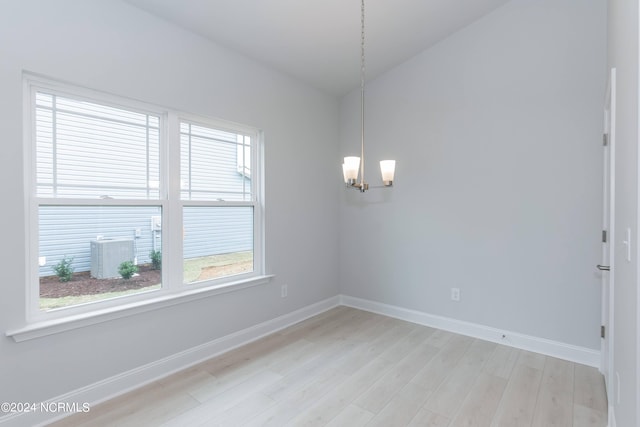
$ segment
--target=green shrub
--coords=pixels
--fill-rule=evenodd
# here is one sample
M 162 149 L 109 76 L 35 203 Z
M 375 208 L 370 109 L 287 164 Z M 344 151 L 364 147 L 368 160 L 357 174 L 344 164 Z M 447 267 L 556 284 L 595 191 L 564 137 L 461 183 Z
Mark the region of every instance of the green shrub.
M 118 272 L 119 272 L 123 279 L 130 279 L 134 274 L 138 272 L 138 266 L 134 265 L 132 261 L 123 261 L 119 266 Z
M 72 264 L 74 257 L 67 258 L 65 255 L 62 260 L 61 260 L 54 266 L 54 270 L 59 279 L 60 282 L 65 282 L 69 281 L 72 277 L 74 270 Z
M 149 255 L 151 259 L 152 263 L 152 268 L 155 270 L 159 270 L 161 267 L 161 260 L 162 256 L 161 251 L 157 250 L 152 250 Z

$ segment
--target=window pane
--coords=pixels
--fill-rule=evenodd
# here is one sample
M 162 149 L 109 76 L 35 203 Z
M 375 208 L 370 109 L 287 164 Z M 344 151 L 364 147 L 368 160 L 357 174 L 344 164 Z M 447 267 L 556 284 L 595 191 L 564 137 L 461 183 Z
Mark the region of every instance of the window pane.
M 159 117 L 40 92 L 36 96 L 35 116 L 36 120 L 37 195 L 41 197 L 128 198 L 159 199 L 159 150 L 160 140 Z
M 184 231 L 184 283 L 191 283 L 244 273 L 253 272 L 253 207 L 185 207 L 183 211 Z
M 181 131 L 181 196 L 182 200 L 239 201 L 252 201 L 251 170 L 251 138 L 245 135 L 218 130 L 188 123 L 182 122 L 180 127 Z
M 161 285 L 161 208 L 153 206 L 136 207 L 110 206 L 39 206 L 39 248 L 40 310 L 49 310 L 158 289 Z M 128 271 L 133 275 L 126 279 Z

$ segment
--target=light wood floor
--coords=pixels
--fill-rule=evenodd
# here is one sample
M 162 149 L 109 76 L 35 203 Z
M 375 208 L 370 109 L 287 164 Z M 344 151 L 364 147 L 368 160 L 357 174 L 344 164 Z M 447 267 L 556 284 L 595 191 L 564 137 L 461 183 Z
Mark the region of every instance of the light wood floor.
M 605 427 L 607 419 L 607 408 L 603 378 L 596 369 L 557 359 L 345 307 L 338 307 L 267 337 L 95 407 L 89 413 L 74 415 L 53 425 L 60 427 L 67 426 L 295 426 L 450 426 L 541 426 Z

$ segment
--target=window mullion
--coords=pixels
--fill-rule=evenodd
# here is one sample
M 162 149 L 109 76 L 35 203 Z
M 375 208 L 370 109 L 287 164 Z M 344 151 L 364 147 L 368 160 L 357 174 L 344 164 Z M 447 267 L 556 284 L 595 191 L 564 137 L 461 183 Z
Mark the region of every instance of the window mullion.
M 189 131 L 188 132 L 188 189 L 189 195 L 188 199 L 191 200 L 192 198 L 192 139 L 191 124 L 189 124 L 188 127 Z
M 254 215 L 254 230 L 260 230 L 254 233 L 254 251 L 255 269 L 260 272 L 265 273 L 264 256 L 264 206 L 262 198 L 264 194 L 264 162 L 263 152 L 264 146 L 263 136 L 260 131 L 252 135 L 250 156 L 252 177 L 250 185 L 250 189 L 251 195 L 250 199 L 254 207 L 253 211 Z
M 182 260 L 183 250 L 183 230 L 182 225 L 183 221 L 182 204 L 180 197 L 181 188 L 180 183 L 180 161 L 181 157 L 179 123 L 177 115 L 169 113 L 166 122 L 163 152 L 165 155 L 162 164 L 164 168 L 163 175 L 165 181 L 166 199 L 163 205 L 163 250 L 163 282 L 168 290 L 172 292 L 179 290 L 182 284 L 183 270 Z
M 34 262 L 39 256 L 38 204 L 36 200 L 37 164 L 37 156 L 36 119 L 37 115 L 36 100 L 36 91 L 28 85 L 25 85 L 25 93 L 28 97 L 24 103 L 24 111 L 25 119 L 23 124 L 24 128 L 25 170 L 25 183 L 28 190 L 27 211 L 28 219 L 26 231 L 26 242 L 25 253 L 27 261 L 25 274 L 27 279 L 26 294 L 26 318 L 29 323 L 35 320 L 39 311 L 39 278 L 38 265 Z
M 57 198 L 58 192 L 58 185 L 57 158 L 57 96 L 53 95 L 52 98 L 52 170 L 53 174 L 52 178 L 53 190 L 53 196 Z
M 146 115 L 146 126 L 145 133 L 146 143 L 145 147 L 146 151 L 145 155 L 146 163 L 146 193 L 148 199 L 150 196 L 150 142 L 149 115 Z

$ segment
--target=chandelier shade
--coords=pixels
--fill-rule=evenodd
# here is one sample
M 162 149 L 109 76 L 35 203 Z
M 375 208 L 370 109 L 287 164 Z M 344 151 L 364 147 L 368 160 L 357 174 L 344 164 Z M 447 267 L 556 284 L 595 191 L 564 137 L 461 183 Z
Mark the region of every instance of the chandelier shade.
M 360 158 L 354 156 L 344 157 L 343 170 L 345 183 L 355 183 L 358 177 L 360 165 Z
M 395 172 L 395 160 L 380 160 L 380 166 L 383 183 L 386 186 L 391 186 L 393 183 Z

